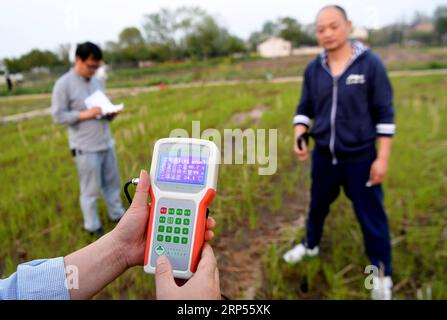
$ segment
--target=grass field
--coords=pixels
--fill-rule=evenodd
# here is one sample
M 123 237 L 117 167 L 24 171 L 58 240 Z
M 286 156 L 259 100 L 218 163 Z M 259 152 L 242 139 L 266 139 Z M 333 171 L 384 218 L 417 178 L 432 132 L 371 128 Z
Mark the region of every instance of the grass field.
M 251 56 L 240 58 L 218 58 L 202 61 L 168 62 L 154 65 L 149 68 L 140 69 L 136 68 L 113 68 L 109 73 L 108 88 L 126 88 L 152 86 L 162 83 L 169 84 L 187 83 L 205 81 L 239 80 L 266 79 L 268 75 L 274 78 L 295 76 L 303 73 L 305 65 L 316 56 L 295 56 L 273 59 L 263 59 L 256 56 Z M 388 48 L 378 48 L 374 51 L 381 57 L 389 70 L 400 70 L 447 69 L 447 47 L 410 48 L 393 46 Z M 11 95 L 20 95 L 46 93 L 51 92 L 53 84 L 58 75 L 50 74 L 46 75 L 27 75 L 25 83 L 21 84 L 15 88 L 13 94 L 6 92 L 6 87 L 0 87 L 0 96 Z
M 292 267 L 281 262 L 281 255 L 304 233 L 301 226 L 290 222 L 305 215 L 309 188 L 308 163 L 300 164 L 292 155 L 292 134 L 291 121 L 301 85 L 292 84 L 257 84 L 173 90 L 169 89 L 122 99 L 127 110 L 112 124 L 123 180 L 138 175 L 140 168 L 149 169 L 153 144 L 158 139 L 167 136 L 172 129 L 183 128 L 190 131 L 192 120 L 201 120 L 201 128 L 278 128 L 278 172 L 272 176 L 258 176 L 257 166 L 241 165 L 224 165 L 220 167 L 218 195 L 210 210 L 218 223 L 214 242 L 221 269 L 223 292 L 234 298 L 246 297 L 246 293 L 238 287 L 238 275 L 246 271 L 257 274 L 248 285 L 253 289 L 250 297 L 262 299 L 367 299 L 368 295 L 363 286 L 365 265 L 369 264 L 363 253 L 362 236 L 348 201 L 343 196 L 334 206 L 326 224 L 321 258 Z M 395 292 L 396 299 L 447 299 L 447 117 L 447 79 L 439 75 L 410 78 L 394 78 L 398 133 L 395 139 L 389 175 L 385 183 L 387 209 L 392 231 Z M 0 178 L 0 278 L 10 275 L 19 263 L 37 258 L 61 256 L 84 246 L 92 240 L 82 231 L 82 217 L 78 202 L 78 180 L 75 166 L 69 152 L 65 129 L 53 124 L 49 116 L 0 126 Z M 154 297 L 154 280 L 136 267 L 107 287 L 98 297 L 103 298 L 141 299 Z M 253 249 L 249 257 L 254 263 L 237 272 L 227 266 L 238 265 L 238 257 L 251 245 Z M 247 117 L 237 124 L 233 121 L 236 113 L 247 112 L 260 107 L 264 112 L 258 121 Z M 271 221 L 282 221 L 275 225 L 274 236 L 261 233 Z M 10 115 L 11 105 L 0 101 L 0 115 Z M 105 204 L 100 202 L 101 217 L 106 221 Z M 24 107 L 43 102 L 25 100 Z M 20 103 L 15 102 L 14 108 L 21 108 Z M 107 231 L 113 227 L 106 222 Z

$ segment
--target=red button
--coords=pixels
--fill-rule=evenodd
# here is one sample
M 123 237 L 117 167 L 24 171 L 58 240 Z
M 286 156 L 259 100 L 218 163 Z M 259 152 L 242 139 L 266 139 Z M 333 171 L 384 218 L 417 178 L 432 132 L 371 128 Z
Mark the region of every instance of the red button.
M 162 207 L 160 210 L 161 215 L 162 214 L 166 214 L 167 212 L 167 208 L 166 207 Z

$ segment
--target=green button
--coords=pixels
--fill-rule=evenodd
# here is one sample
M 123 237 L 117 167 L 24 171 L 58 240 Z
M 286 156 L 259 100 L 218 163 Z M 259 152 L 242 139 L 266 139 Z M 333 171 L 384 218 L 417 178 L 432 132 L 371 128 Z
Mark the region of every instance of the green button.
M 180 225 L 182 223 L 182 219 L 180 218 L 176 218 L 175 220 L 175 224 Z
M 190 219 L 184 219 L 184 224 L 185 226 L 189 226 L 190 224 Z
M 162 242 L 163 240 L 163 235 L 158 235 L 157 237 L 157 241 Z
M 164 232 L 165 228 L 165 227 L 161 225 L 158 227 L 158 231 L 160 232 Z
M 166 229 L 166 233 L 172 233 L 173 228 L 170 226 L 169 225 Z
M 167 220 L 168 224 L 173 224 L 174 222 L 174 218 L 173 217 L 169 217 Z
M 159 221 L 161 222 L 159 223 L 165 223 L 166 221 L 166 217 L 162 217 L 164 216 L 160 217 Z
M 174 241 L 172 242 L 177 243 L 179 243 L 180 239 L 179 237 L 175 236 L 174 237 Z
M 168 235 L 168 236 L 165 237 L 165 241 L 167 242 L 171 242 L 172 241 L 172 237 Z
M 181 242 L 183 244 L 187 244 L 188 240 L 188 238 L 184 237 L 182 237 Z
M 171 215 L 175 214 L 175 209 L 173 208 L 169 208 L 169 214 Z
M 185 217 L 186 216 L 190 216 L 191 214 L 191 210 L 189 209 L 185 209 L 184 212 Z
M 175 227 L 174 232 L 176 234 L 180 234 L 181 228 L 179 227 Z
M 183 214 L 183 210 L 181 209 L 177 209 L 176 214 L 178 215 L 182 215 Z
M 189 229 L 187 228 L 183 228 L 182 233 L 184 235 L 188 235 L 189 231 Z

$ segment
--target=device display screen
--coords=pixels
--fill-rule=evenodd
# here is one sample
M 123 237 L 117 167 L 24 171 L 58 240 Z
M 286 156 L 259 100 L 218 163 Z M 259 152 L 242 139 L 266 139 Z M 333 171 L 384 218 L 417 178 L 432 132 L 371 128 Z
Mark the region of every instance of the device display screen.
M 198 157 L 189 157 L 162 155 L 160 157 L 159 169 L 157 178 L 158 182 L 180 183 L 184 184 L 205 185 L 207 166 L 205 159 Z

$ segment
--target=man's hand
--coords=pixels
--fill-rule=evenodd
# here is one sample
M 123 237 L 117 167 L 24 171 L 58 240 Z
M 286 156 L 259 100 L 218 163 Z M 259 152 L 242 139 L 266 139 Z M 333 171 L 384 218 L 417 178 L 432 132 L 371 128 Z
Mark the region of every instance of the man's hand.
M 99 107 L 93 107 L 93 108 L 80 112 L 80 115 L 79 120 L 82 121 L 91 119 L 95 118 L 100 115 L 102 115 L 102 109 Z
M 305 141 L 302 141 L 301 147 L 303 148 L 299 149 L 298 147 L 297 142 L 298 137 L 307 132 L 308 128 L 303 125 L 298 125 L 296 126 L 295 127 L 295 133 L 293 142 L 294 144 L 294 152 L 300 161 L 304 161 L 308 159 L 309 151 L 308 152 L 308 147 Z
M 202 251 L 202 255 L 196 272 L 191 279 L 186 282 L 183 286 L 179 287 L 175 282 L 172 271 L 172 267 L 168 259 L 164 256 L 159 256 L 157 260 L 155 280 L 156 280 L 156 296 L 158 300 L 220 300 L 221 296 L 219 276 L 219 272 L 217 267 L 217 263 L 212 249 L 210 245 L 206 243 L 205 244 Z
M 377 158 L 374 162 L 371 167 L 370 173 L 370 177 L 369 182 L 371 186 L 378 185 L 383 182 L 383 181 L 386 176 L 388 169 L 388 163 L 387 159 Z
M 378 140 L 379 143 L 378 154 L 377 158 L 371 167 L 370 174 L 370 178 L 368 182 L 368 186 L 373 186 L 382 183 L 387 174 L 388 170 L 388 164 L 391 152 L 392 138 L 390 137 L 380 137 Z
M 128 268 L 138 265 L 143 265 L 144 261 L 147 232 L 147 227 L 149 219 L 150 208 L 148 202 L 149 195 L 150 179 L 148 173 L 143 170 L 140 174 L 140 181 L 138 185 L 131 205 L 117 226 L 111 233 L 125 260 Z M 205 240 L 209 241 L 214 237 L 214 233 L 210 229 L 214 228 L 216 221 L 212 218 L 208 218 L 206 224 Z
M 118 112 L 110 113 L 107 114 L 103 117 L 109 121 L 113 121 L 122 111 L 116 111 Z

